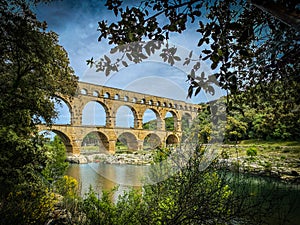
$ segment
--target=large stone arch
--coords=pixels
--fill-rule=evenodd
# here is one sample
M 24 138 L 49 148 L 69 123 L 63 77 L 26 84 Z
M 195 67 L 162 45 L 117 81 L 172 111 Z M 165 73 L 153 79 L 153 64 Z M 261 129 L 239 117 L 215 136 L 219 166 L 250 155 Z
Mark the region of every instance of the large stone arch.
M 68 107 L 67 108 L 67 112 L 66 111 L 60 112 L 60 109 L 56 109 L 58 112 L 58 116 L 57 120 L 60 122 L 56 122 L 54 121 L 55 124 L 72 124 L 73 113 L 72 110 L 72 105 L 70 104 L 70 100 L 69 98 L 57 95 L 55 95 L 54 98 L 55 104 L 56 106 L 59 105 L 61 106 L 62 104 L 62 108 L 64 111 L 64 106 Z M 65 122 L 61 123 L 62 120 L 67 122 Z M 62 113 L 63 115 L 60 114 Z M 67 113 L 67 115 L 65 114 Z M 56 101 L 57 100 L 59 101 Z
M 74 151 L 71 139 L 68 135 L 61 131 L 56 129 L 48 129 L 44 130 L 39 131 L 41 132 L 45 131 L 45 132 L 49 131 L 54 133 L 59 136 L 66 148 L 66 152 L 70 154 L 72 154 Z
M 108 124 L 109 112 L 108 107 L 103 102 L 95 100 L 91 100 L 86 102 L 82 109 L 81 122 L 82 125 L 86 125 L 105 126 Z M 95 123 L 91 123 L 88 121 L 84 121 L 86 116 L 88 117 L 88 120 L 94 119 L 95 121 L 95 119 L 98 120 L 93 122 Z M 105 116 L 105 118 L 101 118 L 101 112 L 103 112 Z M 91 109 L 94 106 L 90 104 L 94 104 L 95 110 Z M 91 114 L 89 115 L 85 115 L 89 113 Z M 88 106 L 90 109 L 87 108 Z
M 119 134 L 117 138 L 117 142 L 119 142 L 128 147 L 127 148 L 127 149 L 133 151 L 137 151 L 139 148 L 138 140 L 136 136 L 133 133 L 129 132 L 124 132 L 120 134 Z M 117 143 L 116 144 L 117 146 Z
M 115 115 L 115 123 L 114 127 L 134 128 L 137 128 L 139 124 L 138 123 L 138 114 L 136 109 L 132 106 L 128 104 L 121 104 L 123 105 L 119 105 L 116 107 L 115 108 L 114 117 Z M 120 115 L 121 114 L 117 114 L 121 111 L 118 110 L 125 110 L 125 108 L 130 109 L 131 112 L 133 117 L 133 121 L 126 120 L 126 116 L 128 119 L 128 115 L 125 115 L 126 112 Z M 119 124 L 120 118 L 122 122 L 120 123 L 124 123 L 124 124 Z M 125 123 L 128 123 L 128 124 L 126 127 Z M 123 118 L 125 119 L 123 121 L 122 117 Z M 122 116 L 121 118 L 118 116 Z
M 143 150 L 147 150 L 150 149 L 150 150 L 162 147 L 162 143 L 160 138 L 157 134 L 153 133 L 149 133 L 144 139 L 143 144 Z
M 165 110 L 163 114 L 163 117 L 165 121 L 167 117 L 166 117 L 169 112 L 172 115 L 173 119 L 173 124 L 174 128 L 172 129 L 167 129 L 166 124 L 165 125 L 165 130 L 168 131 L 181 131 L 181 127 L 179 114 L 174 110 L 172 109 L 168 109 L 170 110 Z
M 144 118 L 145 114 L 147 111 L 148 110 L 153 112 L 156 118 L 156 120 L 155 129 L 149 129 L 152 130 L 163 130 L 163 122 L 161 116 L 161 115 L 155 108 L 151 107 L 146 107 L 148 108 L 143 109 L 142 114 L 143 126 L 144 124 Z
M 99 131 L 93 131 L 89 132 L 83 137 L 81 145 L 81 150 L 84 150 L 88 145 L 88 147 L 92 145 L 97 146 L 96 151 L 102 152 L 104 153 L 109 152 L 109 140 L 108 136 L 104 133 Z M 89 136 L 92 136 L 90 139 Z M 91 140 L 86 140 L 89 139 Z
M 166 146 L 175 146 L 179 144 L 179 139 L 175 134 L 171 134 L 167 136 L 166 141 Z

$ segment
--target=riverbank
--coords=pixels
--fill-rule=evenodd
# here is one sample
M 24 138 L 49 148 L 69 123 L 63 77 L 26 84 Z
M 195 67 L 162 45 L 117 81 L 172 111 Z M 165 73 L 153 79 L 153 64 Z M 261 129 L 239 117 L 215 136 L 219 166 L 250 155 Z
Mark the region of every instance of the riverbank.
M 114 155 L 102 153 L 84 154 L 82 154 L 78 156 L 69 156 L 67 157 L 67 161 L 71 163 L 81 164 L 97 162 L 101 162 L 109 164 L 119 164 L 140 165 L 150 165 L 153 161 L 153 154 L 151 153 L 142 153 L 134 152 L 134 153 L 127 154 L 129 153 L 114 154 Z
M 222 167 L 226 167 L 233 171 L 237 171 L 262 176 L 274 177 L 286 182 L 300 184 L 300 146 L 284 146 L 256 145 L 242 144 L 240 145 L 222 145 L 219 150 L 219 162 Z M 149 152 L 141 151 L 143 152 L 123 153 L 119 153 L 112 155 L 103 153 L 91 152 L 86 152 L 79 156 L 68 156 L 67 162 L 81 164 L 85 163 L 100 162 L 110 164 L 119 164 L 142 165 L 150 165 L 153 161 L 153 155 L 150 150 Z
M 283 181 L 300 184 L 300 147 L 297 142 L 290 145 L 284 145 L 274 142 L 274 144 L 266 142 L 266 143 L 253 144 L 245 142 L 238 145 L 223 145 L 221 153 L 220 162 L 228 166 L 232 170 L 239 171 L 243 173 L 248 173 L 257 175 L 261 176 L 265 176 L 277 178 Z

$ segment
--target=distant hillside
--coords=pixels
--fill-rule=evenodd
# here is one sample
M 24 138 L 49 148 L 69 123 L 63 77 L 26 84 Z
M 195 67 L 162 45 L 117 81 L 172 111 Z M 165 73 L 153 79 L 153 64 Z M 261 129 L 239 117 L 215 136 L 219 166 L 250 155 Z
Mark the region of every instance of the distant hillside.
M 154 130 L 158 129 L 157 128 L 157 119 L 153 119 L 155 120 L 151 120 L 143 124 L 143 129 Z M 166 130 L 171 131 L 175 130 L 174 129 L 174 118 L 172 117 L 168 117 L 163 120 L 165 120 L 165 124 Z

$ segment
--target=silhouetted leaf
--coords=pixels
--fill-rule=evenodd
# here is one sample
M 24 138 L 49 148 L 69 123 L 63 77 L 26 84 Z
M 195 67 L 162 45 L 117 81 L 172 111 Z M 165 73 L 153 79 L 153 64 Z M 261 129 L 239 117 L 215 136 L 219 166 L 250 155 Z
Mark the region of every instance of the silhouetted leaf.
M 208 50 L 206 49 L 202 51 L 204 54 L 210 54 L 211 52 L 211 50 Z
M 182 59 L 178 56 L 174 56 L 174 60 L 179 61 Z
M 191 85 L 188 89 L 188 97 L 191 98 L 193 94 L 193 88 Z
M 132 61 L 132 57 L 131 54 L 127 53 L 126 54 L 127 58 L 131 61 Z
M 211 64 L 211 68 L 212 70 L 216 69 L 218 64 L 214 62 L 214 63 Z
M 209 85 L 207 88 L 208 92 L 212 95 L 216 94 L 215 93 L 215 91 L 213 87 Z
M 115 47 L 110 50 L 110 54 L 113 54 L 117 52 L 118 51 L 118 47 Z
M 201 87 L 200 86 L 198 87 L 197 88 L 194 95 L 196 96 L 201 90 Z
M 104 54 L 104 59 L 108 62 L 106 63 L 111 63 L 111 61 L 109 57 L 105 55 Z
M 193 79 L 195 79 L 195 71 L 196 70 L 192 69 L 190 74 Z
M 128 65 L 126 61 L 122 61 L 122 64 L 126 67 L 128 67 Z
M 201 72 L 201 79 L 204 79 L 205 77 L 205 73 L 203 72 Z

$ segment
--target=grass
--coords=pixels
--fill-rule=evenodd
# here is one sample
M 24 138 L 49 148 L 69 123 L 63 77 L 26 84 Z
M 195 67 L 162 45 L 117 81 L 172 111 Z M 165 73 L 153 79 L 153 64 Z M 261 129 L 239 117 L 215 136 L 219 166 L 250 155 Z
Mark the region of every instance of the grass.
M 300 159 L 300 141 L 272 141 L 250 140 L 243 140 L 238 145 L 234 146 L 230 145 L 224 146 L 220 150 L 224 152 L 222 154 L 228 157 L 236 157 L 237 155 L 240 157 L 250 157 L 246 154 L 253 148 L 257 153 L 257 157 L 264 157 L 269 158 L 273 160 L 281 160 L 283 161 L 291 159 Z
M 82 145 L 81 150 L 90 151 L 98 151 L 99 150 L 99 146 L 83 146 Z
M 265 146 L 263 145 L 270 146 L 274 146 L 272 147 L 281 146 L 299 146 L 300 148 L 300 141 L 286 141 L 270 140 L 271 141 L 261 140 L 254 139 L 250 140 L 244 140 L 239 143 L 239 145 L 260 145 Z

